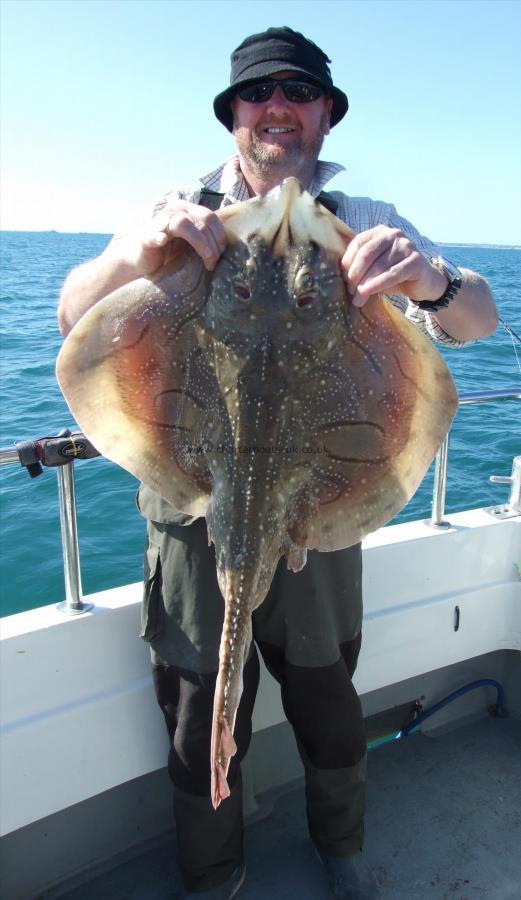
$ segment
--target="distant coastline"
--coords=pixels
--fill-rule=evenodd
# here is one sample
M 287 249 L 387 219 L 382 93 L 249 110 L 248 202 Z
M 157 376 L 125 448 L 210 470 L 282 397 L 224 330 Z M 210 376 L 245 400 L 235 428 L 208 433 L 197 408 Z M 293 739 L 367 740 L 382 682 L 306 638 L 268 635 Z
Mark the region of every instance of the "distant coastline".
M 8 229 L 0 228 L 0 233 L 13 234 L 64 234 L 71 235 L 69 234 L 80 235 L 103 235 L 112 234 L 115 232 L 101 231 L 103 232 L 77 231 L 68 231 L 52 229 L 34 229 L 24 228 Z
M 81 235 L 104 236 L 113 236 L 114 232 L 103 231 L 101 232 L 79 231 L 65 231 L 53 229 L 26 229 L 22 228 L 12 229 L 6 229 L 0 228 L 0 234 L 27 234 L 50 235 Z
M 516 250 L 521 250 L 521 245 L 496 244 L 490 243 L 475 243 L 453 242 L 445 242 L 437 241 L 436 243 L 440 246 L 462 247 L 466 248 L 487 249 L 495 249 L 499 250 L 503 249 Z

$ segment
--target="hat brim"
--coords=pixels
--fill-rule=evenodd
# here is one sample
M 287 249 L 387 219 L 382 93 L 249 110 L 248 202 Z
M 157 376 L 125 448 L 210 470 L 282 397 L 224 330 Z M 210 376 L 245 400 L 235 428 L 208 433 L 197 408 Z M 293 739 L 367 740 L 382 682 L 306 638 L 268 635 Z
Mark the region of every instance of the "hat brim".
M 265 62 L 251 68 L 248 73 L 248 77 L 238 81 L 216 96 L 213 103 L 213 107 L 216 118 L 231 132 L 233 131 L 233 114 L 231 108 L 231 102 L 240 87 L 281 71 L 294 71 L 305 75 L 306 79 L 313 81 L 321 85 L 333 101 L 329 126 L 334 127 L 345 115 L 348 109 L 348 98 L 341 90 L 327 83 L 316 77 L 311 77 L 308 71 L 300 67 L 285 62 L 274 70 L 272 61 L 268 72 Z

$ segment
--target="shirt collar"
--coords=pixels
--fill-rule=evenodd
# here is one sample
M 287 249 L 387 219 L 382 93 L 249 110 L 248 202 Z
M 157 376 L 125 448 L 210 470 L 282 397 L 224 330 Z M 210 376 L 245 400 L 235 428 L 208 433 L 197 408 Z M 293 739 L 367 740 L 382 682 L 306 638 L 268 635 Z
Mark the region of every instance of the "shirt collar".
M 238 156 L 232 156 L 218 167 L 200 178 L 203 185 L 210 190 L 224 194 L 223 206 L 239 201 L 250 199 L 246 183 L 240 168 Z M 338 173 L 345 170 L 344 166 L 337 163 L 318 160 L 311 184 L 308 190 L 313 197 L 317 196 L 328 182 Z

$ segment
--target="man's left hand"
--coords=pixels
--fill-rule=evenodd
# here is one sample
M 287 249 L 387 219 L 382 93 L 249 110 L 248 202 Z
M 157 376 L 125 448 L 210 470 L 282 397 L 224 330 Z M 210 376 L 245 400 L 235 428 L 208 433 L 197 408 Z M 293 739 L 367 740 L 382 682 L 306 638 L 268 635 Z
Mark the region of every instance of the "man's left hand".
M 348 291 L 355 306 L 361 307 L 371 295 L 382 292 L 402 294 L 416 300 L 435 300 L 442 296 L 448 285 L 448 279 L 419 252 L 414 245 L 399 229 L 379 225 L 355 236 L 349 245 L 341 261 L 341 266 Z

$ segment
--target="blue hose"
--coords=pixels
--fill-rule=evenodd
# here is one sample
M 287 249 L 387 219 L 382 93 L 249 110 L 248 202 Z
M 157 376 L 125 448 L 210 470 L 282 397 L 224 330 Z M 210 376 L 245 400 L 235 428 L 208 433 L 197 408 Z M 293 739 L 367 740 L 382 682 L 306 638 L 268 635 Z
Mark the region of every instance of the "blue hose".
M 454 700 L 471 690 L 484 686 L 492 686 L 496 688 L 497 692 L 497 698 L 494 713 L 495 717 L 502 717 L 504 714 L 504 689 L 500 683 L 492 679 L 479 679 L 468 684 L 456 690 L 425 711 L 421 713 L 411 722 L 398 732 L 384 736 L 373 741 L 368 744 L 368 749 L 373 749 L 386 743 L 403 738 L 410 734 L 425 720 L 450 703 Z

